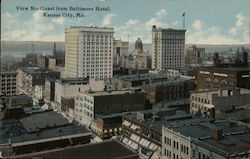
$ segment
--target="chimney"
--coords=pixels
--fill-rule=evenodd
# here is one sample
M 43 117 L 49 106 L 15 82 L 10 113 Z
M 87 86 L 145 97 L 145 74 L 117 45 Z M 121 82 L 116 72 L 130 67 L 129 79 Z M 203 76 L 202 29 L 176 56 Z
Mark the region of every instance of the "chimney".
M 211 131 L 211 135 L 212 139 L 217 140 L 221 140 L 223 137 L 223 133 L 222 129 L 216 128 L 212 128 Z

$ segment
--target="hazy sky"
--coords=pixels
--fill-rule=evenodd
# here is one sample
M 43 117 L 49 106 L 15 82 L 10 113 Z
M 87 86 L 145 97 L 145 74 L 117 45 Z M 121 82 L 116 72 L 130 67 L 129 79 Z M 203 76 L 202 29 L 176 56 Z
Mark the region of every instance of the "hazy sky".
M 250 0 L 2 0 L 1 4 L 2 32 L 1 36 L 2 40 L 43 41 L 64 41 L 64 29 L 73 26 L 90 26 L 92 25 L 100 27 L 104 26 L 109 27 L 113 27 L 115 31 L 114 35 L 117 39 L 128 40 L 128 33 L 130 42 L 134 42 L 137 37 L 141 38 L 143 42 L 151 43 L 151 29 L 152 25 L 164 28 L 182 28 L 182 13 L 186 12 L 186 43 L 207 44 L 236 44 L 249 43 L 250 17 Z M 17 6 L 29 7 L 34 6 L 57 7 L 94 7 L 98 6 L 103 7 L 110 7 L 111 11 L 104 12 L 90 11 L 86 12 L 76 11 L 31 11 L 30 9 L 25 11 L 18 11 Z M 69 13 L 73 14 L 78 13 L 83 13 L 86 17 L 79 18 L 57 17 L 44 17 L 43 12 L 48 13 Z

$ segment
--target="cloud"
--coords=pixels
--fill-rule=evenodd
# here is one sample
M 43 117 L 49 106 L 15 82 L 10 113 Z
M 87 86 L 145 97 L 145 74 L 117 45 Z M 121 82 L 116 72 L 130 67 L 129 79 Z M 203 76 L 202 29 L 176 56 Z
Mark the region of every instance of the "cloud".
M 246 18 L 240 14 L 239 13 L 236 17 L 237 21 L 236 19 L 236 27 L 239 27 L 243 25 Z
M 54 23 L 63 25 L 65 22 L 64 18 L 63 17 L 59 17 L 61 18 L 53 19 L 52 20 Z
M 245 26 L 246 22 L 246 18 L 240 14 L 239 14 L 235 16 L 237 17 L 236 18 L 235 25 L 228 30 L 228 32 L 232 34 L 234 36 L 236 36 L 240 31 L 241 30 L 245 29 L 243 28 L 248 29 L 245 27 L 249 27 L 246 25 Z
M 135 19 L 131 19 L 129 20 L 124 24 L 127 26 L 131 26 L 137 24 L 139 21 Z
M 229 34 L 227 34 L 227 30 L 221 28 L 216 26 L 210 26 L 204 22 L 200 20 L 195 20 L 192 26 L 194 27 L 190 29 L 186 32 L 186 43 L 193 44 L 235 44 L 240 44 L 248 42 L 242 38 L 235 38 L 233 37 Z M 235 32 L 235 30 L 231 28 L 229 31 L 231 32 Z M 237 35 L 241 36 L 240 34 Z
M 145 22 L 145 26 L 144 26 L 147 31 L 151 30 L 152 26 L 155 25 L 158 27 L 160 27 L 165 28 L 163 27 L 168 27 L 168 24 L 165 22 L 164 21 L 163 16 L 164 18 L 167 14 L 166 10 L 164 9 L 162 9 L 158 11 L 155 14 L 155 15 Z
M 162 27 L 163 28 L 168 26 L 167 23 L 165 23 L 158 19 L 154 17 L 152 18 L 149 19 L 149 20 L 145 22 L 145 26 L 146 30 L 151 30 L 152 26 L 155 25 L 158 27 Z
M 195 20 L 193 24 L 191 25 L 197 30 L 201 29 L 202 23 L 200 20 Z
M 43 11 L 39 10 L 37 11 L 35 11 L 33 15 L 33 20 L 37 21 L 41 20 L 41 19 L 43 15 Z
M 58 18 L 59 19 L 45 18 L 43 16 L 43 11 L 36 11 L 31 15 L 31 19 L 21 24 L 23 25 L 18 25 L 19 20 L 21 15 L 13 15 L 9 13 L 3 14 L 2 19 L 2 20 L 7 22 L 2 26 L 5 26 L 2 31 L 2 32 L 1 36 L 2 40 L 7 40 L 28 41 L 63 41 L 64 39 L 64 35 L 62 31 L 59 35 L 58 30 L 57 30 L 59 26 L 54 26 L 56 25 L 64 23 L 62 19 Z
M 168 15 L 167 14 L 166 10 L 164 9 L 159 10 L 157 13 L 156 11 L 156 16 L 161 17 Z
M 111 25 L 111 22 L 112 18 L 116 16 L 116 14 L 111 13 L 107 14 L 103 19 L 102 22 L 102 26 L 107 26 Z

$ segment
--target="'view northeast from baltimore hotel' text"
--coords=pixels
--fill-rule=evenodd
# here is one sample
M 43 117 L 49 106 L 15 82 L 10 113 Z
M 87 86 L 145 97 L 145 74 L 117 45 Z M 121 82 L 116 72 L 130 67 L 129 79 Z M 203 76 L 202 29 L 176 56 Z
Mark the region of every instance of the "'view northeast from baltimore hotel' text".
M 182 159 L 250 159 L 250 4 L 250 0 L 88 0 L 1 0 L 1 41 L 0 64 L 0 159 L 24 158 L 37 159 Z

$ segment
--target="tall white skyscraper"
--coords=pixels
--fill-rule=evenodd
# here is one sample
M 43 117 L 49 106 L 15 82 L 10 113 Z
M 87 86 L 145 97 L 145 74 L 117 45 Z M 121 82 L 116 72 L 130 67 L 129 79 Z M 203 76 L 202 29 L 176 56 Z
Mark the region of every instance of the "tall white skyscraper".
M 175 69 L 179 69 L 184 68 L 185 62 L 184 52 L 185 48 L 185 31 L 187 30 L 168 29 L 156 28 L 155 24 L 152 28 L 152 68 L 158 70 Z
M 65 77 L 88 77 L 92 79 L 97 79 L 112 78 L 113 72 L 113 32 L 114 34 L 113 28 L 83 27 L 72 27 L 65 30 Z

